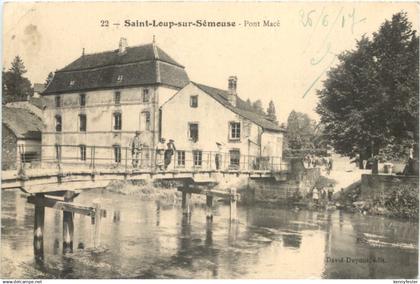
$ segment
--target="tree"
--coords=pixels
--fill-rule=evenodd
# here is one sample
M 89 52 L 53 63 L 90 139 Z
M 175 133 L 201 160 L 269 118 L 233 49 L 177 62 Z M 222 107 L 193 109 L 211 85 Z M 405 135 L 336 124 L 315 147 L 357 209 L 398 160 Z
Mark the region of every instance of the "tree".
M 275 106 L 273 101 L 271 100 L 270 99 L 269 105 L 267 109 L 267 115 L 269 119 L 270 120 L 277 123 L 277 119 Z
M 287 148 L 291 150 L 299 150 L 303 150 L 303 152 L 308 152 L 308 149 L 313 149 L 314 147 L 313 141 L 315 134 L 316 123 L 314 120 L 310 119 L 308 115 L 304 113 L 297 112 L 293 110 L 288 116 L 287 125 L 287 131 L 285 136 L 287 143 Z M 300 152 L 296 151 L 294 152 Z
M 29 95 L 30 97 L 33 93 L 32 84 L 28 79 L 22 76 L 26 73 L 26 70 L 23 62 L 19 56 L 16 56 L 11 64 L 11 68 L 7 71 L 2 73 L 2 81 L 3 79 L 2 88 L 2 92 L 3 96 L 2 99 L 2 103 L 5 104 L 12 101 L 19 101 L 26 100 Z
M 391 21 L 385 21 L 371 39 L 363 37 L 358 41 L 354 50 L 345 52 L 338 56 L 339 63 L 328 72 L 322 90 L 318 91 L 319 100 L 316 110 L 321 117 L 321 121 L 324 126 L 324 135 L 338 153 L 351 157 L 358 154 L 364 159 L 372 158 L 374 162 L 385 149 L 391 148 L 403 155 L 405 145 L 418 141 L 418 63 L 418 38 L 412 29 L 405 13 L 398 13 L 393 16 Z
M 8 70 L 17 76 L 24 76 L 22 75 L 28 71 L 25 68 L 24 64 L 22 60 L 19 56 L 16 56 L 11 64 L 11 68 Z
M 53 72 L 50 72 L 47 77 L 45 81 L 45 86 L 47 86 L 52 80 L 54 76 Z
M 256 112 L 260 114 L 265 114 L 263 109 L 261 100 L 258 99 L 258 100 L 252 103 L 252 107 L 254 110 Z

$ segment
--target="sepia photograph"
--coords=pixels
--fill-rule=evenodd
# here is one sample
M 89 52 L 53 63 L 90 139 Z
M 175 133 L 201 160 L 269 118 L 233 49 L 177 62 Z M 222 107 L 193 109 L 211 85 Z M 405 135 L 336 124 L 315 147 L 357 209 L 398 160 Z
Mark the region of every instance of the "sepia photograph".
M 55 280 L 70 279 L 318 279 L 394 279 L 394 283 L 417 283 L 419 263 L 419 7 L 417 2 L 122 2 L 18 2 L 10 1 L 2 4 L 2 109 L 0 277 L 4 283 L 22 283 L 23 279 Z

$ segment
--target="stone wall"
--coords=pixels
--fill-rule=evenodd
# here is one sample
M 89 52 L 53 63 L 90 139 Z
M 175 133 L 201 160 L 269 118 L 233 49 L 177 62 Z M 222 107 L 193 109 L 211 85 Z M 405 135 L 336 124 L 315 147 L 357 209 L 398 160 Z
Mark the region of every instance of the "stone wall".
M 388 175 L 381 175 L 363 174 L 361 181 L 361 199 L 364 200 L 368 198 L 375 198 L 387 193 L 387 192 L 393 190 L 397 186 L 403 184 L 413 188 L 418 194 L 419 190 L 419 180 L 418 176 L 410 176 Z
M 16 137 L 10 129 L 3 125 L 2 126 L 2 170 L 5 170 L 16 169 L 17 163 L 17 139 Z
M 290 172 L 288 175 L 287 180 L 283 181 L 276 181 L 274 178 L 272 179 L 254 180 L 251 185 L 254 189 L 254 200 L 257 202 L 286 203 L 296 196 L 305 197 L 313 187 L 320 176 L 320 172 L 319 168 L 306 169 L 298 159 L 290 162 Z

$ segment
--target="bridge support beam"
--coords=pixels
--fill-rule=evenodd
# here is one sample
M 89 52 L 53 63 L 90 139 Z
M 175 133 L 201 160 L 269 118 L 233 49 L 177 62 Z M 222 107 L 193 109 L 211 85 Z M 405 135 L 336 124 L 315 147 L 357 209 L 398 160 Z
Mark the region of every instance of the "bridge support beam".
M 206 216 L 207 220 L 213 220 L 213 196 L 209 195 L 206 195 Z
M 231 188 L 230 191 L 230 221 L 232 222 L 236 222 L 237 220 L 237 197 L 236 188 Z
M 99 246 L 100 244 L 100 236 L 101 232 L 100 229 L 101 227 L 100 226 L 102 214 L 101 213 L 101 207 L 99 203 L 94 203 L 93 206 L 95 208 L 95 212 L 94 216 L 91 217 L 92 225 L 94 225 L 93 230 L 93 235 L 92 233 L 93 239 L 93 244 L 95 248 Z M 118 221 L 119 219 L 119 212 L 118 214 Z
M 45 207 L 39 204 L 42 202 L 37 202 L 35 206 L 34 228 L 34 238 L 33 242 L 35 259 L 37 260 L 41 260 L 41 262 L 44 258 L 43 236 L 44 232 L 44 225 Z M 43 199 L 44 195 L 42 194 L 36 194 L 35 196 L 35 200 L 40 201 Z
M 72 253 L 73 251 L 73 246 L 74 226 L 74 213 L 72 212 L 67 211 L 63 211 L 63 253 Z M 73 192 L 67 192 L 64 196 L 64 201 L 67 202 L 73 202 L 74 197 Z
M 183 190 L 182 193 L 182 204 L 183 214 L 188 216 L 191 215 L 191 193 L 186 191 L 187 190 Z

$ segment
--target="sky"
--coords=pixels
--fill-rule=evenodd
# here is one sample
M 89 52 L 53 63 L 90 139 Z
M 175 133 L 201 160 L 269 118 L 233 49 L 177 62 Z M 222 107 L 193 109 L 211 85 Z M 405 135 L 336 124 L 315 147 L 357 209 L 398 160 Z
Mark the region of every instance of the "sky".
M 43 83 L 49 72 L 60 69 L 82 55 L 83 47 L 86 54 L 116 49 L 120 38 L 125 36 L 129 46 L 151 43 L 154 35 L 158 46 L 183 65 L 192 81 L 226 89 L 228 76 L 234 75 L 238 77 L 238 94 L 242 99 L 261 100 L 265 109 L 270 99 L 274 101 L 279 121 L 286 122 L 289 113 L 293 110 L 307 113 L 313 119 L 320 119 L 315 111 L 317 101 L 316 90 L 321 89 L 328 70 L 337 63 L 337 55 L 354 48 L 356 40 L 363 35 L 371 36 L 385 20 L 400 11 L 406 11 L 414 29 L 418 30 L 418 11 L 415 3 L 382 3 L 376 2 L 354 3 L 326 3 L 284 2 L 280 3 L 228 2 L 199 3 L 173 2 L 169 3 L 155 2 L 138 3 L 134 2 L 95 2 L 39 3 L 22 2 L 5 4 L 3 18 L 3 68 L 7 70 L 16 54 L 22 58 L 28 71 L 25 75 L 34 83 Z M 134 21 L 186 21 L 235 22 L 235 27 L 124 27 L 125 20 Z M 109 27 L 101 27 L 105 20 L 109 22 Z

